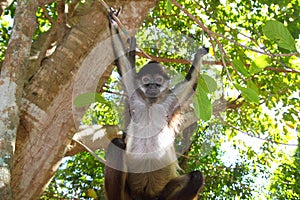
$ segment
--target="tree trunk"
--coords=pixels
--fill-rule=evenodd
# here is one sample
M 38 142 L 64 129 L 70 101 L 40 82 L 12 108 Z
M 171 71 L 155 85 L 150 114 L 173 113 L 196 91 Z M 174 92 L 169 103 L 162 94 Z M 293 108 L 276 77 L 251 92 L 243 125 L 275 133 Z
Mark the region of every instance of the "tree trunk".
M 79 120 L 83 111 L 72 107 L 73 98 L 82 93 L 93 92 L 104 84 L 112 71 L 113 54 L 109 37 L 110 35 L 106 9 L 97 1 L 87 1 L 86 3 L 77 7 L 69 17 L 68 26 L 59 20 L 54 24 L 49 32 L 40 36 L 44 38 L 37 38 L 32 45 L 30 64 L 27 69 L 28 82 L 24 85 L 23 96 L 20 107 L 20 123 L 17 133 L 16 149 L 13 161 L 12 177 L 11 186 L 15 199 L 38 199 L 53 176 L 66 152 L 76 130 L 75 125 Z M 127 30 L 139 27 L 150 10 L 157 3 L 153 1 L 122 1 L 122 11 L 119 18 Z M 1 148 L 11 156 L 13 147 L 7 148 L 8 144 L 14 143 L 14 136 L 19 122 L 17 109 L 24 83 L 20 82 L 13 91 L 18 91 L 17 94 L 10 92 L 2 95 L 15 94 L 10 101 L 15 103 L 11 106 L 13 115 L 6 120 L 13 119 L 13 126 L 1 123 L 1 129 L 6 131 L 10 138 L 3 138 L 7 141 L 6 148 Z M 16 24 L 23 21 L 31 30 L 27 40 L 28 45 L 20 44 L 22 48 L 19 52 L 29 52 L 31 40 L 35 26 L 31 21 L 37 5 L 27 5 L 26 9 L 18 5 L 19 9 L 31 14 L 30 17 L 15 18 Z M 29 53 L 15 57 L 13 53 L 8 51 L 6 57 L 19 58 L 18 64 L 12 66 L 22 66 L 17 70 L 25 69 L 25 61 L 29 59 Z M 17 73 L 9 83 L 13 83 L 24 79 L 24 75 Z M 25 31 L 27 27 L 19 27 L 19 31 Z M 3 81 L 0 87 L 9 87 Z M 8 114 L 7 110 L 0 120 Z M 0 104 L 1 112 L 3 112 L 2 104 Z M 57 43 L 53 48 L 53 41 Z M 6 102 L 5 105 L 11 105 Z
M 15 15 L 15 21 L 4 62 L 1 68 L 0 83 L 0 142 L 0 193 L 1 199 L 12 199 L 12 194 L 10 185 L 11 179 L 11 169 L 16 140 L 16 135 L 19 124 L 19 108 L 22 96 L 25 73 L 28 63 L 29 54 L 31 46 L 31 42 L 36 26 L 35 11 L 37 7 L 37 2 L 33 1 L 23 1 L 19 0 Z

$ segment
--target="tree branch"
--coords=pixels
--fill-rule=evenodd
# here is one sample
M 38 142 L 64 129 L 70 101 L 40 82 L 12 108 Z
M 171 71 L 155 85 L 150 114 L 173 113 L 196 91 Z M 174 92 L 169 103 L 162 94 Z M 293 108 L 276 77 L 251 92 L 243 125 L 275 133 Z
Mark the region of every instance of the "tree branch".
M 278 142 L 270 139 L 264 138 L 262 138 L 258 136 L 253 135 L 247 132 L 243 131 L 240 129 L 230 124 L 223 120 L 222 121 L 225 125 L 234 129 L 238 131 L 239 132 L 254 138 L 265 141 L 280 145 L 291 146 L 300 146 L 300 144 L 296 144 L 288 143 Z
M 108 145 L 113 138 L 120 138 L 122 137 L 122 133 L 117 125 L 103 125 L 105 126 L 97 125 L 81 125 L 78 132 L 74 135 L 73 140 L 74 140 L 68 148 L 68 149 L 65 156 L 71 156 L 84 151 L 91 151 L 89 150 L 95 151 L 98 149 L 106 149 Z M 75 145 L 79 143 L 75 141 L 78 141 L 88 147 L 88 149 L 82 145 Z
M 217 43 L 219 48 L 223 53 L 221 54 L 222 58 L 222 62 L 224 67 L 226 67 L 226 64 L 225 60 L 224 59 L 223 54 L 226 56 L 229 61 L 231 60 L 229 58 L 222 46 L 219 42 L 217 38 L 214 36 L 220 37 L 229 41 L 232 43 L 245 49 L 251 50 L 251 51 L 266 55 L 270 56 L 271 57 L 287 57 L 299 55 L 299 53 L 297 52 L 286 54 L 274 54 L 267 52 L 263 50 L 259 50 L 254 48 L 249 47 L 240 43 L 221 34 L 217 33 L 214 32 L 209 29 L 198 19 L 190 13 L 177 2 L 175 1 L 177 0 L 171 0 L 172 3 L 182 11 L 190 18 L 198 24 L 209 36 L 211 38 Z M 230 74 L 227 69 L 227 68 L 224 69 L 227 71 L 228 78 L 231 80 Z M 230 64 L 233 68 L 236 72 L 237 71 L 232 64 Z M 243 77 L 240 76 L 239 73 L 236 73 L 241 77 L 244 81 Z M 297 73 L 299 72 L 295 71 L 293 72 Z
M 12 199 L 11 180 L 12 160 L 14 156 L 17 130 L 20 123 L 19 118 L 21 100 L 22 96 L 25 76 L 25 72 L 28 67 L 32 37 L 33 37 L 36 25 L 35 12 L 38 6 L 37 1 L 30 1 L 30 2 L 19 0 L 18 5 L 16 9 L 13 28 L 7 49 L 4 62 L 0 74 L 0 134 L 0 153 L 1 157 L 0 172 L 0 196 L 4 199 Z
M 138 52 L 136 52 L 136 55 L 140 57 L 149 59 L 155 61 L 165 63 L 170 63 L 187 64 L 191 64 L 192 62 L 191 60 L 181 59 L 167 58 L 150 55 L 142 51 Z M 284 69 L 272 67 L 266 67 L 265 69 L 267 70 L 279 72 L 286 73 L 300 73 L 300 71 L 293 69 Z M 203 64 L 210 65 L 218 65 L 222 66 L 223 62 L 219 61 L 204 61 Z M 226 66 L 232 66 L 232 63 L 230 62 L 226 62 Z M 245 65 L 249 67 L 251 65 Z

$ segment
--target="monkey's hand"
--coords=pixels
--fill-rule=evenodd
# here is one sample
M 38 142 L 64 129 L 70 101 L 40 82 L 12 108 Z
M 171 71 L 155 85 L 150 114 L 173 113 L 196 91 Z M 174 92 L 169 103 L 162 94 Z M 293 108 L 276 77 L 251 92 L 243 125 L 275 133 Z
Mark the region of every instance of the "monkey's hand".
M 115 10 L 112 8 L 110 8 L 110 13 L 109 11 L 108 17 L 111 24 L 114 20 L 114 17 L 117 17 L 119 14 L 121 10 L 121 8 L 117 9 L 119 10 Z
M 209 48 L 203 47 L 202 47 L 198 49 L 194 57 L 193 66 L 195 66 L 197 69 L 199 65 L 200 67 L 202 63 L 201 64 L 203 56 L 206 56 L 204 55 L 208 54 Z

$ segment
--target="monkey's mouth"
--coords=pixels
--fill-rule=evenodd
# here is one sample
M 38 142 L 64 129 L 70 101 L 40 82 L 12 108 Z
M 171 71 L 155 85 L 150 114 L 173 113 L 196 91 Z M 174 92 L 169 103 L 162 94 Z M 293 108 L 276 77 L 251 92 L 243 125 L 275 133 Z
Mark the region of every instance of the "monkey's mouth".
M 159 95 L 160 91 L 158 88 L 148 88 L 146 91 L 146 95 L 149 97 L 157 97 Z

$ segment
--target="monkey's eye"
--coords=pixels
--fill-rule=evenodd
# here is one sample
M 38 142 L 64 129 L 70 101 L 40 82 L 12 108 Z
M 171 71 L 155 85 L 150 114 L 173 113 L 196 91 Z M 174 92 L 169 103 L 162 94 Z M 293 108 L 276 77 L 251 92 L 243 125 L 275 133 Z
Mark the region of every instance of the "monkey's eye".
M 157 84 L 161 84 L 159 85 L 163 84 L 164 80 L 165 79 L 161 76 L 156 76 L 155 79 L 155 83 Z
M 151 80 L 148 76 L 143 76 L 145 77 L 141 77 L 143 78 L 141 79 L 143 84 L 149 84 Z

